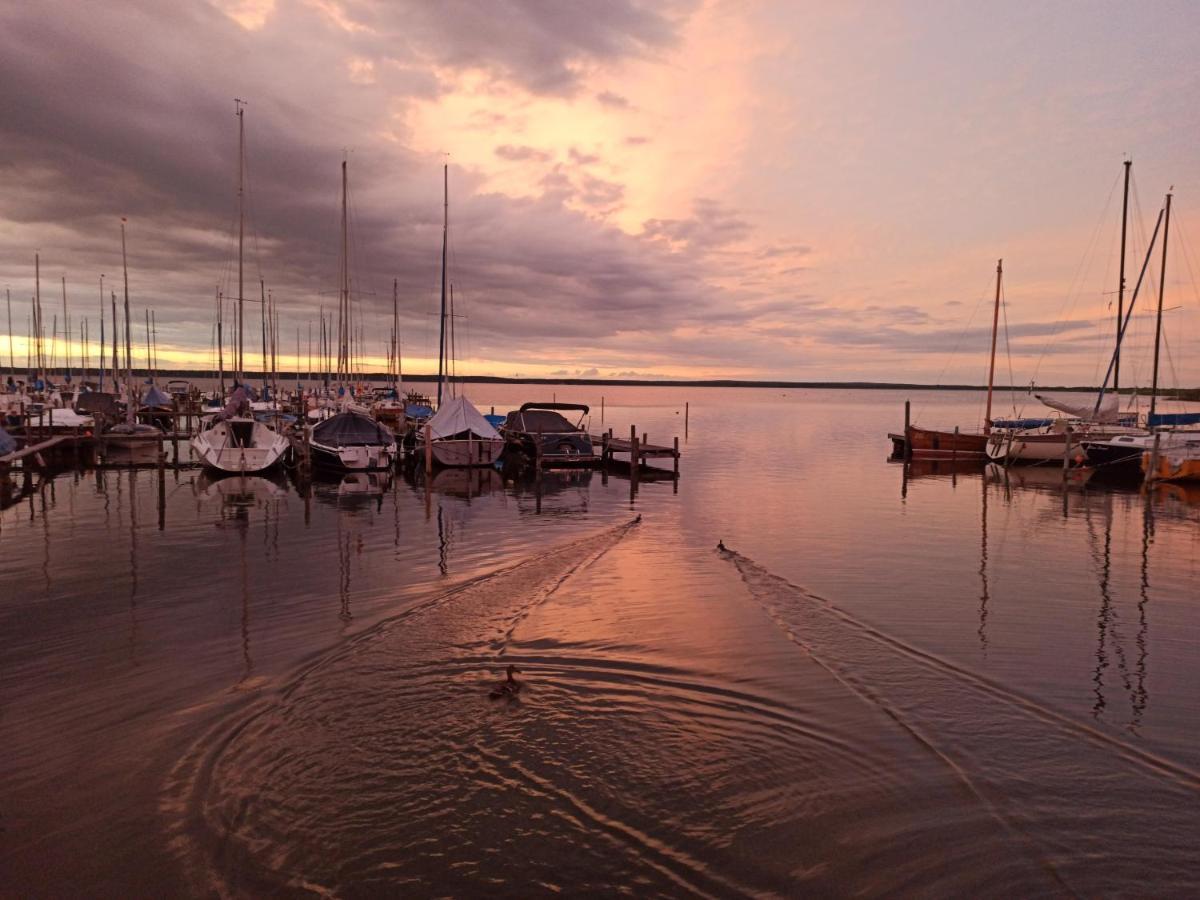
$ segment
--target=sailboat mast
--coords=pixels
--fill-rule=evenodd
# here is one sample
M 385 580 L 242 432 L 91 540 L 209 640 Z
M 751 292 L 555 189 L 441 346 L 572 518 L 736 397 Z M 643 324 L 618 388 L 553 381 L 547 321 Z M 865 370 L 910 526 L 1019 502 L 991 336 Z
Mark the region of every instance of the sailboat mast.
M 987 399 L 984 428 L 984 434 L 990 434 L 992 423 L 992 406 L 994 382 L 995 354 L 996 350 L 1001 291 L 1002 271 L 1002 258 L 997 263 L 997 273 L 990 358 Z
M 1160 343 L 1162 326 L 1163 303 L 1166 274 L 1168 238 L 1172 193 L 1167 193 L 1165 203 L 1163 234 L 1163 241 L 1155 337 L 1152 380 L 1149 415 L 1148 423 L 1153 427 L 1153 418 L 1155 414 L 1159 371 Z
M 42 339 L 43 331 L 41 319 L 40 292 L 40 255 L 35 252 L 35 289 L 33 322 L 36 339 L 37 373 L 39 378 L 44 378 L 43 340 Z
M 98 388 L 100 392 L 104 392 L 105 353 L 106 349 L 106 343 L 104 321 L 104 307 L 103 303 L 104 281 L 104 274 L 100 275 L 100 331 L 98 353 L 98 369 L 99 383 Z
M 341 285 L 339 310 L 338 380 L 343 382 L 349 379 L 350 365 L 349 357 L 351 334 L 351 324 L 349 320 L 349 284 L 347 191 L 348 187 L 347 162 L 344 158 L 342 165 L 341 247 Z
M 265 390 L 267 386 L 267 318 L 265 284 L 265 280 L 260 277 L 260 321 L 262 336 L 262 383 Z
M 146 344 L 147 352 L 147 376 L 152 378 L 153 364 L 153 357 L 151 333 L 150 314 L 149 309 L 145 309 Z
M 398 309 L 398 279 L 394 278 L 393 283 L 393 316 L 392 339 L 392 348 L 393 364 L 395 368 L 395 377 L 393 383 L 393 387 L 398 390 L 400 377 L 399 356 Z
M 65 276 L 61 277 L 64 323 L 64 363 L 66 379 L 70 383 L 71 372 L 70 345 L 71 332 L 68 315 L 68 308 L 65 281 Z
M 152 376 L 156 382 L 158 376 L 157 337 L 157 332 L 155 311 L 150 310 L 151 322 L 151 344 Z
M 223 293 L 218 289 L 217 296 L 217 321 L 216 325 L 217 331 L 218 375 L 220 400 L 224 403 L 224 366 L 223 353 L 224 349 L 223 342 Z
M 447 250 L 448 228 L 448 163 L 444 167 L 444 212 L 441 278 L 439 353 L 439 367 L 437 400 L 439 408 L 441 404 L 445 374 L 446 308 L 447 298 Z
M 236 367 L 238 383 L 244 381 L 243 337 L 244 323 L 244 118 L 243 101 L 235 98 L 236 113 L 238 120 L 238 183 L 237 187 L 238 207 L 238 293 L 237 326 Z
M 119 365 L 118 336 L 119 327 L 117 316 L 117 309 L 115 295 L 115 291 L 110 291 L 111 308 L 112 318 L 112 374 L 114 393 L 116 393 L 120 379 Z
M 8 323 L 8 339 L 10 354 L 10 369 L 15 375 L 15 358 L 13 336 L 11 304 L 11 291 L 6 286 L 7 317 Z
M 125 220 L 123 216 L 121 226 L 124 285 L 125 346 L 126 381 L 132 380 L 131 355 L 131 332 L 129 298 L 126 247 Z
M 1126 283 L 1125 276 L 1128 208 L 1130 177 L 1132 160 L 1124 160 L 1124 182 L 1119 270 L 1117 325 L 1118 337 L 1121 331 L 1123 323 L 1124 295 Z M 1118 344 L 1115 358 L 1113 382 L 1113 394 L 1119 394 L 1119 373 L 1120 357 Z

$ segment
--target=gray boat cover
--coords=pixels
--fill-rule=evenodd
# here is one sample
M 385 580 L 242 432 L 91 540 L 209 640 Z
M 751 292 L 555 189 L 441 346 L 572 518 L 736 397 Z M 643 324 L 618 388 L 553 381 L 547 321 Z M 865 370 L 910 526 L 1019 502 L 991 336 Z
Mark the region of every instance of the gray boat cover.
M 151 385 L 147 390 L 141 401 L 143 407 L 161 407 L 170 408 L 173 402 L 171 397 L 163 392 L 156 385 Z
M 312 436 L 313 440 L 328 446 L 386 446 L 395 442 L 394 436 L 390 429 L 366 415 L 351 411 L 345 411 L 336 414 L 314 425 Z
M 445 439 L 457 437 L 465 438 L 469 434 L 482 439 L 501 439 L 499 433 L 470 402 L 464 395 L 448 399 L 428 422 L 433 439 Z

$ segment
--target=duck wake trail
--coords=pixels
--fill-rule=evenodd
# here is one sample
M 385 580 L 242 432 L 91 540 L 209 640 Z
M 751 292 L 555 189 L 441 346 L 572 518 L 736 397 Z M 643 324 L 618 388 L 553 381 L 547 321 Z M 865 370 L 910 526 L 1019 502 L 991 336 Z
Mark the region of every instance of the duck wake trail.
M 1088 896 L 1115 895 L 1184 896 L 1196 891 L 1196 859 L 1200 849 L 1200 773 L 1073 719 L 1011 689 L 896 638 L 778 576 L 737 551 L 717 551 L 736 567 L 750 593 L 789 639 L 854 694 L 886 715 L 957 779 L 969 801 L 980 805 L 1018 840 L 1014 843 L 1039 863 L 1062 892 Z
M 620 885 L 635 885 L 643 895 L 724 895 L 741 892 L 686 851 L 652 833 L 595 790 L 596 770 L 571 764 L 598 748 L 606 732 L 582 733 L 561 685 L 562 669 L 523 652 L 512 636 L 523 621 L 638 527 L 636 520 L 565 545 L 481 578 L 382 623 L 309 665 L 282 688 L 222 722 L 179 762 L 165 789 L 162 811 L 171 823 L 170 838 L 198 894 L 336 896 L 505 894 L 525 896 L 573 891 L 608 893 Z M 511 661 L 528 681 L 516 702 L 488 700 L 488 693 Z M 611 761 L 622 760 L 620 745 L 603 754 Z

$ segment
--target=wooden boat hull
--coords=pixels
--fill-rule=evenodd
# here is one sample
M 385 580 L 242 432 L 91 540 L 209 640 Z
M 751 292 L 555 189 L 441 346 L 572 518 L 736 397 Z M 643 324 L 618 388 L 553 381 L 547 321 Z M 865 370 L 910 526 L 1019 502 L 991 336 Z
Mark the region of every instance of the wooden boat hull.
M 912 458 L 933 459 L 948 459 L 960 457 L 970 457 L 985 458 L 988 436 L 983 434 L 942 431 L 909 426 L 906 432 L 907 444 L 910 449 Z M 905 449 L 904 444 L 905 436 L 892 434 L 888 436 L 893 440 L 895 456 L 904 456 Z

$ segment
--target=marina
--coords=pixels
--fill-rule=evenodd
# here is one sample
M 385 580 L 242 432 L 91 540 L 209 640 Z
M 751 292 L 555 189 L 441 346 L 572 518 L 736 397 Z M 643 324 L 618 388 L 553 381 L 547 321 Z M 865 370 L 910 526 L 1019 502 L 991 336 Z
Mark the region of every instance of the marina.
M 457 870 L 464 890 L 485 871 L 503 887 L 536 877 L 608 888 L 632 878 L 689 891 L 841 890 L 870 874 L 871 889 L 896 890 L 916 879 L 936 893 L 1116 889 L 1125 884 L 1170 895 L 1189 879 L 1199 722 L 1188 714 L 1199 624 L 1190 596 L 1200 495 L 1166 483 L 1148 493 L 1063 480 L 1058 470 L 927 461 L 889 467 L 873 439 L 901 400 L 897 392 L 692 389 L 686 479 L 633 483 L 597 468 L 556 468 L 514 477 L 495 469 L 406 470 L 295 480 L 295 473 L 215 478 L 198 468 L 71 468 L 35 477 L 36 487 L 0 513 L 2 613 L 9 646 L 0 673 L 7 723 L 3 757 L 6 883 L 21 893 L 54 868 L 56 891 L 116 883 L 139 894 L 216 884 L 236 895 L 284 890 L 301 878 L 339 892 L 374 882 L 372 857 L 396 859 L 405 879 L 430 888 Z M 639 421 L 649 436 L 672 433 L 683 413 L 671 389 L 606 390 L 606 418 Z M 496 858 L 505 817 L 486 797 L 508 779 L 504 803 L 533 825 L 540 851 Z M 781 498 L 763 450 L 782 447 L 798 462 L 793 494 Z M 498 710 L 487 696 L 509 660 L 521 671 L 521 699 Z M 825 865 L 802 877 L 760 850 L 769 840 Z M 467 819 L 453 839 L 428 818 L 449 798 Z M 970 410 L 979 398 L 937 393 L 923 400 L 949 416 Z M 519 385 L 484 394 L 489 405 L 519 407 Z M 699 823 L 716 821 L 749 843 L 725 846 Z M 404 853 L 417 832 L 437 840 L 438 855 Z M 577 746 L 595 750 L 591 776 L 573 767 Z M 539 818 L 565 802 L 587 819 Z M 387 812 L 366 831 L 349 824 L 373 808 Z M 777 430 L 783 415 L 811 423 L 793 435 Z M 672 784 L 678 793 L 645 792 L 642 779 Z M 861 809 L 891 838 L 861 829 Z M 233 808 L 245 809 L 234 831 L 221 824 Z M 744 427 L 721 428 L 736 407 Z M 101 586 L 91 576 L 101 564 L 112 574 Z M 818 450 L 835 422 L 842 437 Z M 910 741 L 917 728 L 936 754 Z
M 1200 889 L 1200 239 L 1196 232 L 1200 4 L 929 4 L 520 0 L 112 3 L 95 12 L 52 0 L 0 7 L 0 813 L 0 900 L 499 898 L 1194 898 Z

